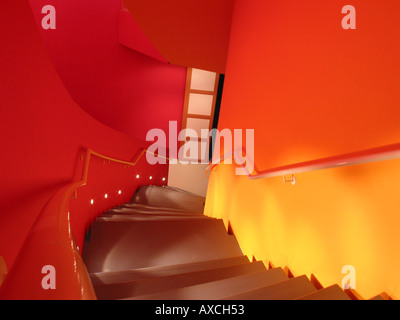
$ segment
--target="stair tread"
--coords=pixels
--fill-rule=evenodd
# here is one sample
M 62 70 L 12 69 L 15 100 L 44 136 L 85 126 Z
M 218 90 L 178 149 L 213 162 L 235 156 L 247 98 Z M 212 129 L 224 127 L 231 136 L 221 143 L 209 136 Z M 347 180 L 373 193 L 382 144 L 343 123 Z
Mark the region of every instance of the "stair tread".
M 137 203 L 155 206 L 167 207 L 181 209 L 185 209 L 189 211 L 199 212 L 203 212 L 204 208 L 205 198 L 188 192 L 183 192 L 180 190 L 172 189 L 167 187 L 151 186 L 143 186 L 138 189 L 131 199 L 130 203 Z
M 187 272 L 191 272 L 216 268 L 249 263 L 247 256 L 242 255 L 236 257 L 190 263 L 164 266 L 148 267 L 129 270 L 110 272 L 102 272 L 90 274 L 94 282 L 109 284 L 122 281 L 126 281 L 143 279 L 151 277 L 163 276 L 177 274 Z
M 182 209 L 170 207 L 153 206 L 141 204 L 131 203 L 127 203 L 115 207 L 115 209 L 126 209 L 143 211 L 148 212 L 165 212 L 178 213 L 176 214 L 183 213 L 187 213 L 199 215 L 203 215 L 203 211 L 196 211 L 184 209 Z
M 214 260 L 242 255 L 242 252 L 235 238 L 228 235 L 222 220 L 214 219 L 193 219 L 189 220 L 164 220 L 130 221 L 95 221 L 91 229 L 90 241 L 84 243 L 83 257 L 89 273 L 107 271 L 119 271 L 159 265 L 166 265 Z
M 382 293 L 370 299 L 371 300 L 393 300 L 386 292 L 382 292 Z
M 125 208 L 138 209 L 152 211 L 150 210 L 159 211 L 175 211 L 179 212 L 182 211 L 186 211 L 183 209 L 175 208 L 159 206 L 154 206 L 145 204 L 137 203 L 126 203 L 118 206 L 115 208 Z
M 158 195 L 161 194 L 174 194 L 181 195 L 187 197 L 193 198 L 194 199 L 205 200 L 205 198 L 204 197 L 185 190 L 173 187 L 167 186 L 145 185 L 147 186 L 144 186 L 140 187 L 134 195 L 140 195 L 140 193 L 145 194 L 146 196 L 146 192 L 152 192 Z M 132 197 L 135 198 L 137 197 Z
M 94 221 L 138 221 L 142 220 L 143 221 L 166 220 L 187 220 L 208 219 L 212 219 L 205 216 L 197 215 L 187 215 L 189 216 L 181 215 L 175 215 L 153 214 L 150 215 L 146 214 L 122 214 L 116 213 L 114 214 L 105 214 L 99 217 Z
M 217 300 L 229 295 L 235 294 L 268 285 L 274 283 L 280 282 L 288 279 L 282 268 L 276 268 L 265 271 L 243 275 L 221 280 L 209 282 L 207 283 L 170 290 L 159 293 L 127 298 L 127 300 Z
M 349 297 L 337 284 L 324 288 L 312 293 L 299 298 L 296 300 L 351 300 Z
M 114 213 L 130 215 L 131 214 L 137 214 L 158 215 L 165 215 L 186 216 L 204 216 L 203 214 L 184 211 L 179 212 L 171 211 L 161 211 L 163 210 L 155 211 L 156 210 L 149 211 L 140 209 L 122 208 L 112 208 L 114 209 L 110 209 L 104 214 L 114 214 Z
M 184 194 L 188 194 L 188 195 L 197 197 L 205 199 L 204 198 L 204 197 L 197 195 L 189 191 L 185 190 L 175 187 L 171 186 L 166 186 L 168 187 L 163 187 L 168 189 L 170 190 L 179 192 Z
M 263 263 L 259 261 L 251 263 L 247 262 L 242 264 L 211 269 L 157 277 L 142 279 L 134 281 L 95 286 L 96 295 L 100 300 L 121 299 L 123 298 L 137 296 L 154 293 L 158 293 L 163 291 L 205 283 L 242 275 L 265 271 L 265 267 Z
M 302 296 L 309 294 L 317 290 L 313 284 L 309 280 L 305 275 L 290 279 L 289 280 L 274 284 L 266 286 L 253 290 L 248 291 L 240 294 L 228 296 L 224 299 L 229 300 L 286 300 L 295 299 Z

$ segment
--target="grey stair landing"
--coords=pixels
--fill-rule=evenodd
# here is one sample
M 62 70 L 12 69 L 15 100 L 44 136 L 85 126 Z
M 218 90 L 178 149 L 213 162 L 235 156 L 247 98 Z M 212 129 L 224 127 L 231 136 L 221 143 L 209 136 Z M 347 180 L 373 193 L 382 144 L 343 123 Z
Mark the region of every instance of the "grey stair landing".
M 203 214 L 205 199 L 182 190 L 166 187 L 145 186 L 138 189 L 129 202 L 109 210 L 95 220 L 85 240 L 83 251 L 83 257 L 98 299 L 103 300 L 350 300 L 349 296 L 337 285 L 318 290 L 306 276 L 289 277 L 282 268 L 272 268 L 268 270 L 262 262 L 258 261 L 251 262 L 242 252 L 234 235 L 229 235 L 222 219 L 209 218 Z M 381 299 L 383 295 L 375 298 Z

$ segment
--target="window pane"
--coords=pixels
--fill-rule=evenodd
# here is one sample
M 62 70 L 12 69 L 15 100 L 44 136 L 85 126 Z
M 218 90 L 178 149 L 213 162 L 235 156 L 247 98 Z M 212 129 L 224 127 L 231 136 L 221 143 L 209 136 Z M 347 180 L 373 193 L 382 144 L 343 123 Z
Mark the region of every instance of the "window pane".
M 197 94 L 191 93 L 189 96 L 189 102 L 188 113 L 190 114 L 194 114 L 205 115 L 210 116 L 212 111 L 213 98 L 215 98 L 211 95 L 205 94 Z
M 215 89 L 216 73 L 193 68 L 192 70 L 191 89 L 195 90 L 199 90 L 210 91 L 214 92 Z

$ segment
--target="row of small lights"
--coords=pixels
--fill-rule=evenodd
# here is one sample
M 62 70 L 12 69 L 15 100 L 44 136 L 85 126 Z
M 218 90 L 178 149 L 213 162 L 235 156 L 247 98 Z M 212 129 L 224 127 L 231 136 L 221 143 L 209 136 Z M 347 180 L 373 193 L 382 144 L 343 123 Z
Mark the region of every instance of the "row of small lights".
M 95 204 L 94 203 L 94 199 L 91 199 L 90 202 L 91 205 Z M 105 200 L 106 199 L 108 198 L 108 194 L 106 193 L 104 196 Z M 122 194 L 122 190 L 119 190 L 118 193 L 118 195 L 121 195 Z M 162 177 L 162 181 L 165 182 L 166 180 L 165 176 L 163 179 Z M 151 176 L 150 175 L 149 180 L 151 180 L 154 178 Z M 140 177 L 140 175 L 137 175 L 136 178 L 139 179 Z

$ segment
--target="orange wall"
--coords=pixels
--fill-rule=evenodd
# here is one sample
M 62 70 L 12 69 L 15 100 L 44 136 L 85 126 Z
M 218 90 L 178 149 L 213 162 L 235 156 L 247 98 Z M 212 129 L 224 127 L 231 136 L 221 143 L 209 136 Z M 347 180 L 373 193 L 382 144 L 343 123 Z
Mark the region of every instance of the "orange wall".
M 337 0 L 327 1 L 310 0 L 276 1 L 253 1 L 237 0 L 234 11 L 225 85 L 220 120 L 220 128 L 253 128 L 256 133 L 256 161 L 262 170 L 284 165 L 396 143 L 400 142 L 400 94 L 398 76 L 400 72 L 399 54 L 400 46 L 398 39 L 400 28 L 398 16 L 400 2 L 395 0 L 382 2 L 377 0 L 351 1 L 357 10 L 357 30 L 345 30 L 341 28 L 342 7 L 349 3 Z
M 344 31 L 341 27 L 341 8 L 348 3 L 341 1 L 255 1 L 237 0 L 235 5 L 219 128 L 255 128 L 255 163 L 261 170 L 400 142 L 400 94 L 398 76 L 400 70 L 398 37 L 400 26 L 397 14 L 400 9 L 399 1 L 352 1 L 357 10 L 357 30 Z M 400 225 L 397 181 L 400 177 L 398 159 L 383 162 L 310 172 L 296 175 L 298 183 L 294 186 L 283 183 L 282 177 L 251 181 L 244 177 L 235 176 L 232 166 L 221 166 L 211 175 L 206 206 L 206 215 L 224 218 L 226 223 L 230 222 L 244 252 L 261 260 L 271 261 L 278 266 L 289 266 L 295 275 L 314 273 L 324 286 L 336 283 L 341 284 L 343 265 L 353 265 L 356 269 L 356 289 L 367 299 L 385 290 L 394 297 L 400 297 L 400 277 L 394 272 L 400 268 L 398 226 Z
M 400 276 L 396 271 L 400 269 L 400 247 L 399 230 L 400 220 L 397 183 L 400 179 L 400 159 L 384 162 L 310 172 L 296 175 L 297 182 L 295 186 L 283 183 L 282 177 L 249 181 L 247 177 L 235 176 L 232 165 L 220 165 L 212 174 L 210 178 L 206 204 L 205 215 L 222 218 L 227 226 L 229 220 L 244 254 L 266 262 L 270 261 L 276 266 L 288 266 L 295 276 L 314 273 L 324 287 L 336 283 L 340 285 L 344 276 L 341 272 L 343 265 L 353 265 L 356 269 L 356 289 L 366 299 L 385 291 L 394 298 L 400 298 Z

